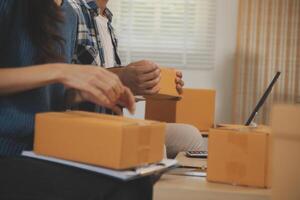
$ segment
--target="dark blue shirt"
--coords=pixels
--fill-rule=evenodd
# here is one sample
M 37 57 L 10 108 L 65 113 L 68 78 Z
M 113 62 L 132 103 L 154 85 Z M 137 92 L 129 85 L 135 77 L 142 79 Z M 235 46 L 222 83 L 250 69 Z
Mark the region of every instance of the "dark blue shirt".
M 63 85 L 58 84 L 54 84 L 48 86 L 8 96 L 0 96 L 0 155 L 15 155 L 20 154 L 23 150 L 32 148 L 34 128 L 34 118 L 36 113 L 51 111 L 59 111 L 64 109 L 64 94 L 65 90 Z M 32 43 L 28 35 L 24 29 L 24 22 L 23 17 L 18 11 L 20 8 L 20 2 L 24 0 L 0 0 L 0 67 L 25 67 L 34 64 L 34 60 L 37 50 Z M 77 32 L 77 17 L 72 8 L 66 0 L 61 8 L 63 11 L 65 18 L 65 22 L 60 26 L 62 36 L 65 40 L 65 48 L 64 50 L 67 63 L 70 63 L 75 45 L 75 40 Z M 9 37 L 5 32 L 9 31 Z M 10 21 L 9 27 L 8 25 L 8 21 Z

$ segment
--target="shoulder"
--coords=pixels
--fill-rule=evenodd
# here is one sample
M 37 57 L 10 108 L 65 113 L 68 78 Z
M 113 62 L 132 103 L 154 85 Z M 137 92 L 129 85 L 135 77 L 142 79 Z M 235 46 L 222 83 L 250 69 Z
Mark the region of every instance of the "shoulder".
M 65 21 L 64 26 L 68 26 L 66 27 L 73 29 L 77 29 L 78 19 L 77 15 L 74 9 L 68 1 L 64 1 L 64 3 L 62 7 L 62 11 L 65 19 L 64 19 Z
M 66 0 L 73 9 L 76 14 L 78 18 L 79 23 L 89 23 L 91 19 L 91 9 L 87 2 L 84 0 Z
M 66 17 L 76 17 L 77 15 L 76 16 L 76 12 L 75 8 L 71 2 L 72 2 L 71 0 L 68 0 L 64 1 L 64 2 L 62 6 L 62 10 L 64 13 Z
M 66 45 L 65 46 L 65 51 L 66 57 L 68 62 L 70 62 L 71 58 L 72 55 L 75 47 L 75 43 L 77 34 L 78 24 L 78 17 L 74 9 L 70 3 L 69 4 L 69 0 L 65 0 L 63 5 L 62 6 L 62 11 L 64 15 L 64 22 L 61 27 L 62 35 L 65 40 Z
M 84 2 L 80 0 L 66 0 L 67 3 L 73 8 L 74 12 L 78 13 L 77 14 L 82 12 L 82 7 L 84 6 Z
M 77 17 L 78 26 L 79 25 L 81 30 L 79 31 L 82 32 L 84 35 L 85 31 L 87 33 L 89 32 L 94 28 L 93 21 L 92 13 L 90 8 L 86 2 L 85 0 L 66 0 L 68 3 L 72 8 Z

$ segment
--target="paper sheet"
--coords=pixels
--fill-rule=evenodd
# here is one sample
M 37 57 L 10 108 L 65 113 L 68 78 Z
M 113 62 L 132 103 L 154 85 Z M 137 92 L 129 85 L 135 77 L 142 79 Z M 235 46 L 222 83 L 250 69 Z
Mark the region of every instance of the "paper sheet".
M 120 171 L 91 165 L 84 164 L 76 162 L 60 159 L 52 157 L 38 155 L 31 151 L 25 151 L 21 154 L 24 156 L 42 160 L 53 162 L 86 170 L 106 175 L 120 179 L 125 181 L 128 180 L 134 179 L 139 177 L 166 170 L 174 167 L 178 164 L 176 160 L 167 159 L 163 159 L 160 163 L 149 165 L 131 170 Z

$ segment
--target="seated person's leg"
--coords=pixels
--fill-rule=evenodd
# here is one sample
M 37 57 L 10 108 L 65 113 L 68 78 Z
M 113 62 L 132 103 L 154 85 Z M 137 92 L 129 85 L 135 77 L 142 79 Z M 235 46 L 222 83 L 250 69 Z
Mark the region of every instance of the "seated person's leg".
M 170 158 L 175 158 L 178 153 L 183 151 L 194 150 L 199 150 L 201 145 L 203 144 L 203 140 L 202 136 L 197 128 L 191 125 L 183 124 L 172 123 L 168 123 L 167 125 L 166 132 L 166 141 L 167 157 Z
M 132 181 L 125 182 L 109 177 L 79 169 L 49 162 L 20 157 L 10 158 L 0 158 L 0 199 L 7 200 L 91 200 L 120 200 L 124 199 L 133 200 L 139 200 L 144 199 L 148 200 L 152 199 L 152 192 L 153 186 L 152 177 L 147 177 Z

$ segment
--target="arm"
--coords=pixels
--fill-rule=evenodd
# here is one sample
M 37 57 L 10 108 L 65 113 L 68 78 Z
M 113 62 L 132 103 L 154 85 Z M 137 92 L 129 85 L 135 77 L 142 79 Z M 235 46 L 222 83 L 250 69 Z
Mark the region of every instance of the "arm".
M 134 98 L 131 92 L 124 86 L 116 75 L 104 69 L 89 66 L 62 64 L 48 64 L 44 65 L 31 66 L 20 68 L 4 68 L 0 69 L 0 96 L 8 95 L 41 87 L 54 83 L 61 83 L 67 88 L 78 90 L 81 101 L 87 101 L 110 108 L 117 113 L 121 113 L 120 109 L 117 105 L 117 103 L 121 103 L 130 110 L 128 111 L 134 112 Z
M 12 94 L 45 86 L 49 84 L 60 82 L 62 79 L 62 75 L 61 71 L 62 67 L 60 65 L 50 64 L 40 65 L 30 67 L 16 68 L 4 68 L 0 69 L 0 96 Z
M 132 63 L 125 67 L 123 67 L 111 68 L 110 71 L 118 75 L 121 80 L 123 84 L 130 88 L 135 95 L 151 95 L 155 94 L 160 90 L 157 86 L 160 80 L 160 69 L 158 65 L 150 61 L 137 61 L 139 62 Z M 176 84 L 176 88 L 179 94 L 181 94 L 184 83 L 182 79 L 182 73 L 178 70 L 176 74 L 176 79 L 174 80 Z
M 114 73 L 117 74 L 124 85 L 130 88 L 132 92 L 136 95 L 150 95 L 158 93 L 159 89 L 158 87 L 157 87 L 160 80 L 160 69 L 158 65 L 157 64 L 150 61 L 142 60 L 144 61 L 140 61 L 133 63 L 130 64 L 125 67 L 121 67 L 109 69 Z

